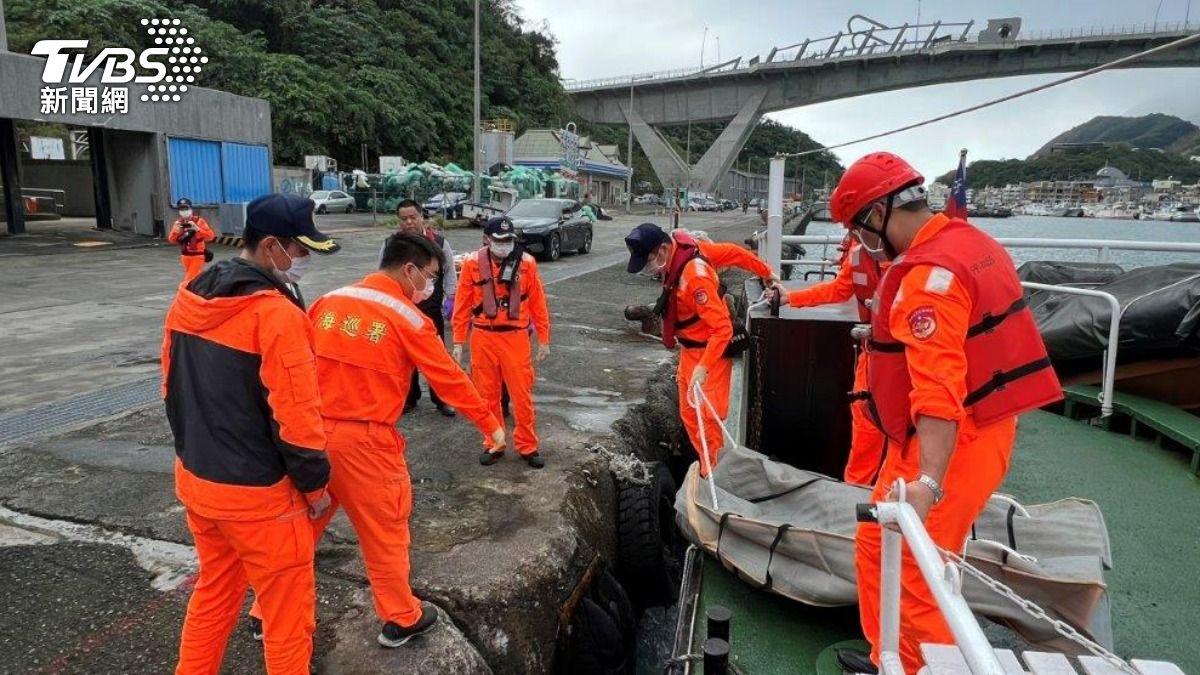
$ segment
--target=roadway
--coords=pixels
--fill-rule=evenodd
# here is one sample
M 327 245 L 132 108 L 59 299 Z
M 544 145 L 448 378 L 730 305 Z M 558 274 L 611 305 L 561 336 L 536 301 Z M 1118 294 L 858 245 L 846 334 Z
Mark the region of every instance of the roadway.
M 173 664 L 194 559 L 181 508 L 172 495 L 172 440 L 155 393 L 162 319 L 181 273 L 174 248 L 118 236 L 106 245 L 81 248 L 32 235 L 16 245 L 42 254 L 9 255 L 0 268 L 0 338 L 9 357 L 0 363 L 0 582 L 5 592 L 0 598 L 0 661 L 12 672 L 167 672 Z M 541 265 L 553 315 L 553 355 L 539 370 L 535 393 L 547 470 L 534 474 L 511 457 L 490 469 L 475 463 L 478 435 L 462 418 L 447 422 L 427 402 L 402 421 L 415 488 L 413 561 L 415 589 L 449 612 L 458 627 L 441 628 L 413 649 L 390 653 L 373 646 L 375 624 L 351 530 L 339 515 L 319 552 L 320 620 L 317 643 L 324 672 L 485 672 L 483 662 L 496 672 L 545 672 L 553 655 L 554 613 L 592 555 L 612 550 L 612 494 L 597 448 L 619 446 L 611 425 L 645 399 L 647 385 L 672 357 L 622 319 L 624 304 L 649 302 L 658 294 L 653 281 L 624 273 L 624 234 L 644 217 L 620 217 L 596 223 L 594 251 Z M 364 227 L 363 214 L 322 217 L 343 243 L 342 253 L 317 260 L 302 287 L 309 298 L 355 280 L 373 268 L 385 229 Z M 725 239 L 742 240 L 757 219 L 736 214 L 688 214 L 684 224 Z M 224 673 L 262 673 L 260 650 L 240 626 L 231 640 Z M 478 229 L 451 229 L 445 234 L 458 252 L 480 245 Z M 232 249 L 217 249 L 218 258 L 235 255 Z M 12 245 L 0 238 L 0 257 Z

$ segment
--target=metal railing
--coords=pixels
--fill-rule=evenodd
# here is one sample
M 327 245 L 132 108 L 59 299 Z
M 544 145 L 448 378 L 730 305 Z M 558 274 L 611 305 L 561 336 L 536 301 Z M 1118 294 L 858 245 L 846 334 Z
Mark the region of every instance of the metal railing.
M 1103 356 L 1103 383 L 1100 401 L 1101 405 L 1101 418 L 1108 418 L 1113 413 L 1114 389 L 1117 351 L 1119 342 L 1120 324 L 1123 314 L 1123 310 L 1117 298 L 1113 295 L 1105 292 L 1084 288 L 1027 282 L 1022 282 L 1022 286 L 1028 289 L 1057 293 L 1104 298 L 1108 303 L 1112 312 L 1108 334 L 1108 341 Z
M 905 482 L 898 479 L 893 489 L 899 501 L 860 506 L 860 520 L 879 522 L 882 529 L 880 612 L 880 674 L 885 675 L 905 675 L 899 653 L 901 573 L 901 540 L 905 541 L 954 637 L 956 643 L 973 675 L 1005 675 L 1005 671 L 962 594 L 962 573 L 955 561 L 945 561 L 912 506 L 906 503 Z M 900 532 L 889 529 L 887 525 L 898 525 Z
M 1096 262 L 1108 262 L 1111 252 L 1117 250 L 1150 251 L 1176 253 L 1200 253 L 1200 243 L 1151 241 L 1065 239 L 1011 238 L 1000 237 L 995 240 L 1007 249 L 1020 248 L 1091 250 L 1096 251 Z M 1102 390 L 1100 396 L 1101 418 L 1110 417 L 1113 411 L 1116 362 L 1123 308 L 1115 296 L 1105 292 L 1074 286 L 1021 282 L 1024 287 L 1031 290 L 1101 298 L 1107 302 L 1112 313 L 1108 333 L 1108 340 L 1102 359 Z M 831 235 L 786 235 L 779 237 L 780 244 L 805 245 L 823 245 L 826 254 L 830 245 L 840 244 L 844 238 Z M 832 263 L 828 260 L 780 259 L 780 253 L 776 252 L 772 264 L 779 266 L 804 266 L 820 268 L 822 274 Z M 770 248 L 763 250 L 770 236 L 759 236 L 757 239 L 760 257 L 772 261 Z
M 718 75 L 798 62 L 810 63 L 871 56 L 943 51 L 948 45 L 978 44 L 979 34 L 970 32 L 976 23 L 969 22 L 940 22 L 890 27 L 871 24 L 863 30 L 840 32 L 834 35 L 802 41 L 788 46 L 772 48 L 765 57 L 736 58 L 708 68 L 700 66 L 585 80 L 562 80 L 563 88 L 569 92 L 616 86 L 628 86 L 633 79 L 641 82 L 680 79 L 700 75 Z M 987 47 L 1001 47 L 1014 48 L 1024 44 L 1062 40 L 1078 40 L 1183 34 L 1200 30 L 1200 25 L 1187 22 L 1160 22 L 1106 27 L 1096 26 L 1031 32 L 1021 31 L 1017 38 L 1001 43 L 986 43 Z

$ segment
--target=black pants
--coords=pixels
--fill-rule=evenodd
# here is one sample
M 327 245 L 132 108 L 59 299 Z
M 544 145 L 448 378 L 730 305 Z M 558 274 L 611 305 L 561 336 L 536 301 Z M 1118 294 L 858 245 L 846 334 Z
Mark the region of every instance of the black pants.
M 405 407 L 410 407 L 416 404 L 421 398 L 421 394 L 418 370 L 414 368 Z M 428 311 L 425 307 L 421 310 L 433 321 L 438 333 L 442 338 L 444 343 L 445 326 L 445 322 L 441 312 L 440 307 L 432 311 Z M 442 406 L 444 403 L 430 384 L 430 398 L 436 406 Z

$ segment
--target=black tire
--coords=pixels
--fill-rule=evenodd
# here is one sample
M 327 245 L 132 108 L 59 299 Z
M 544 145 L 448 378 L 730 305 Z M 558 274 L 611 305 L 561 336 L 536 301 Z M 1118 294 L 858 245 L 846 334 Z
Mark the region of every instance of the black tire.
M 557 261 L 561 256 L 562 252 L 561 247 L 561 235 L 557 232 L 553 232 L 550 236 L 547 241 L 544 254 L 543 259 L 549 262 Z
M 353 205 L 347 205 L 345 213 L 348 215 L 353 213 L 355 209 Z
M 618 571 L 621 582 L 639 609 L 673 604 L 678 598 L 682 559 L 682 541 L 674 522 L 674 502 L 676 494 L 676 485 L 667 467 L 657 461 L 650 466 L 651 481 L 646 485 L 629 484 L 621 486 L 618 497 Z
M 576 607 L 571 619 L 566 647 L 558 672 L 589 675 L 633 675 L 636 667 L 637 638 L 636 633 L 636 614 L 627 594 L 618 581 L 606 570 L 602 570 L 594 579 L 588 593 Z
M 567 648 L 565 668 L 558 671 L 577 675 L 632 675 L 636 656 L 629 650 L 620 626 L 610 611 L 590 597 L 585 597 L 577 606 L 570 622 L 570 640 Z
M 318 214 L 324 214 L 326 213 L 326 209 L 325 205 L 320 205 L 316 210 L 317 215 Z
M 593 231 L 589 228 L 585 235 L 584 243 L 578 250 L 578 254 L 587 254 L 591 252 L 593 240 Z

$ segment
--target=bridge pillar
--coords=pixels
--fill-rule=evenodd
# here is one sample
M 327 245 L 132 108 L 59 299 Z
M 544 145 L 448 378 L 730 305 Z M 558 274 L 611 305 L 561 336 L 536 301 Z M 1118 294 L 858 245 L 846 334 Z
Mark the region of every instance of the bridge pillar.
M 737 114 L 693 168 L 691 175 L 692 183 L 688 188 L 711 194 L 715 191 L 721 179 L 730 168 L 762 117 L 762 105 L 767 93 L 767 88 L 763 87 L 748 96 Z
M 646 123 L 636 111 L 629 108 L 628 104 L 623 104 L 622 108 L 628 122 L 631 126 L 639 144 L 647 156 L 660 182 L 665 187 L 683 187 L 687 184 L 688 168 L 684 161 L 653 127 Z

